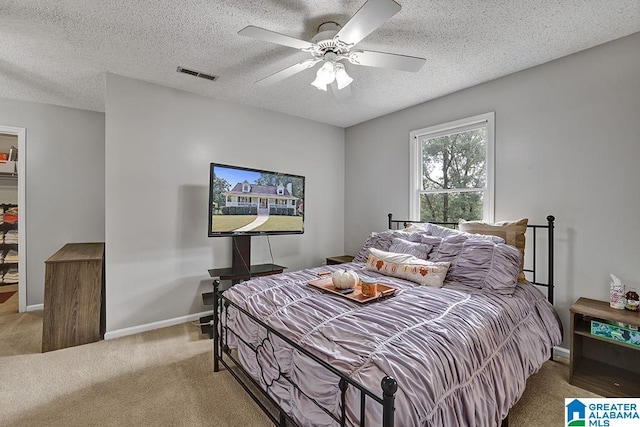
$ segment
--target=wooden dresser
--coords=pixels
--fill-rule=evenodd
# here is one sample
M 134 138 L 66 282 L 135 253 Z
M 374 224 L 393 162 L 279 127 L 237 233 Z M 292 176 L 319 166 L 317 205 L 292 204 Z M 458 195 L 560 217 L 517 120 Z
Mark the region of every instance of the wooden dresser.
M 45 286 L 42 347 L 43 352 L 99 341 L 104 335 L 104 243 L 68 243 L 45 261 Z

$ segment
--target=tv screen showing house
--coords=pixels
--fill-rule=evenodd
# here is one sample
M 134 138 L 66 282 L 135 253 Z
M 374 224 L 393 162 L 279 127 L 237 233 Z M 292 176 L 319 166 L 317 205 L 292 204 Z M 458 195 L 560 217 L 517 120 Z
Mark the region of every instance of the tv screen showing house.
M 245 234 L 298 234 L 304 232 L 304 199 L 305 177 L 286 173 L 212 163 L 210 167 L 210 177 L 209 224 L 208 233 L 209 237 Z

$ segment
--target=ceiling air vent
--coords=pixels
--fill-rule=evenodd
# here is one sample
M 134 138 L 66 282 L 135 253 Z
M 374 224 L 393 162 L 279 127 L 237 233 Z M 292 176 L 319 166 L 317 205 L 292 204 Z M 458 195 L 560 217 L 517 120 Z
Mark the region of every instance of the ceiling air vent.
M 216 76 L 204 73 L 197 71 L 184 68 L 178 65 L 177 70 L 178 72 L 209 80 L 213 81 L 217 80 L 218 76 Z

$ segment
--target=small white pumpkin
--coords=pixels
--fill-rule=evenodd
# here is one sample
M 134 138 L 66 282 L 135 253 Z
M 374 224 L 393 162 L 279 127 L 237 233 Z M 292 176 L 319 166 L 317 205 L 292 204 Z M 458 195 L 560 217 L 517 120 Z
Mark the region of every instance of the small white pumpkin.
M 344 270 L 336 270 L 332 275 L 332 282 L 335 287 L 339 289 L 344 289 L 353 288 L 359 281 L 359 277 L 356 272 L 352 271 Z

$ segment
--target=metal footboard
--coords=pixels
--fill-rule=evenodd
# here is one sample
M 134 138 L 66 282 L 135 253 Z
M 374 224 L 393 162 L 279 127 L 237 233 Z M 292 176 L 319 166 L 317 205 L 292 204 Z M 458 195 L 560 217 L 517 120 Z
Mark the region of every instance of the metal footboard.
M 365 387 L 265 323 L 223 295 L 220 289 L 220 280 L 214 280 L 214 299 L 213 356 L 214 372 L 218 372 L 221 364 L 225 367 L 230 374 L 234 377 L 271 420 L 276 425 L 283 426 L 292 425 L 297 426 L 296 421 L 279 406 L 277 402 L 269 395 L 269 388 L 275 381 L 283 379 L 312 402 L 341 426 L 347 425 L 347 410 L 346 393 L 351 388 L 360 393 L 360 420 L 359 425 L 364 427 L 367 403 L 382 405 L 382 427 L 394 427 L 394 406 L 397 383 L 395 379 L 387 375 L 381 380 L 382 397 Z M 334 413 L 300 389 L 278 366 L 278 377 L 272 380 L 269 384 L 263 379 L 266 388 L 247 371 L 233 353 L 228 344 L 229 334 L 233 334 L 242 343 L 257 354 L 260 347 L 272 346 L 271 341 L 272 337 L 276 337 L 335 376 L 337 386 L 340 391 L 339 413 Z M 266 331 L 265 337 L 257 346 L 246 341 L 228 325 L 229 307 L 234 308 Z M 267 407 L 265 400 L 273 407 Z M 273 413 L 274 408 L 277 414 Z

